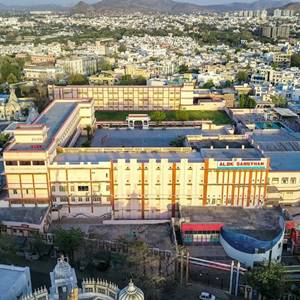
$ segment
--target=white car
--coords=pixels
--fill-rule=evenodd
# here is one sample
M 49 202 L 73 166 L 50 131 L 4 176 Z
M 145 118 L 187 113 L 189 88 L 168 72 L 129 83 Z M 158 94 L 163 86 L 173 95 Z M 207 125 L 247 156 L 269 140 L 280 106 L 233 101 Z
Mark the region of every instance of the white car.
M 200 300 L 216 300 L 216 297 L 213 295 L 207 292 L 202 292 L 199 297 Z

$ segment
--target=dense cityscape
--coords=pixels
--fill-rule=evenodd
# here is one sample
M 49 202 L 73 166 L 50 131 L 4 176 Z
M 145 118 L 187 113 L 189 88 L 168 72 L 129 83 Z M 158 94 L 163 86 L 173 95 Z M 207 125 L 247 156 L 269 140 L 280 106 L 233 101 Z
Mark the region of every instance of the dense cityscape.
M 300 2 L 266 1 L 200 5 L 201 1 L 143 0 L 104 0 L 94 3 L 82 2 L 69 6 L 54 2 L 36 5 L 27 0 L 18 5 L 6 1 L 0 7 L 0 300 L 67 300 L 90 299 L 97 300 L 262 299 L 300 300 Z

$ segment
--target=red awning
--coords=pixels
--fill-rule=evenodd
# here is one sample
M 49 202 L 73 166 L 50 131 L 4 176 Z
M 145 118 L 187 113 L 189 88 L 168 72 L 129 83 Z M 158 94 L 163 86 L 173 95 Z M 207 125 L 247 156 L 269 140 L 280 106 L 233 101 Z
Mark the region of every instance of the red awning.
M 188 223 L 185 223 L 181 224 L 181 231 L 185 232 L 186 231 L 220 231 L 220 230 L 224 225 L 224 223 Z

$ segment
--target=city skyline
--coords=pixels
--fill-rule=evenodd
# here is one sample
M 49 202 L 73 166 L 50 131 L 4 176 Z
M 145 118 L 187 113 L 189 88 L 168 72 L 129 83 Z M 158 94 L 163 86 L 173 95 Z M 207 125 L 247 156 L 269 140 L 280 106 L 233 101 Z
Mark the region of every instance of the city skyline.
M 72 6 L 77 4 L 80 0 L 0 0 L 0 4 L 3 4 L 8 6 L 15 5 L 25 6 L 42 5 L 51 5 Z M 256 2 L 258 1 L 252 0 L 241 0 L 237 1 L 231 0 L 211 0 L 213 1 L 205 0 L 175 0 L 173 1 L 179 2 L 183 2 L 195 4 L 200 5 L 222 4 L 243 3 L 249 3 Z M 83 2 L 85 2 L 89 4 L 93 4 L 101 1 L 93 0 L 83 0 Z M 287 3 L 290 2 L 299 2 L 299 0 L 294 0 L 296 1 L 286 1 Z M 280 0 L 276 2 L 282 2 Z

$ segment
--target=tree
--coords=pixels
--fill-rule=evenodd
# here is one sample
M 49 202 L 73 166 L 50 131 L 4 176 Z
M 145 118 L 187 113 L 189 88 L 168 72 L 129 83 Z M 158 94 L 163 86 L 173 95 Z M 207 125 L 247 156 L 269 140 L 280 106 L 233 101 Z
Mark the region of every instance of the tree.
M 39 234 L 37 233 L 38 234 L 34 234 L 30 241 L 30 249 L 35 253 L 39 254 L 39 256 L 43 255 L 47 249 L 47 245 L 46 244 Z
M 142 76 L 138 76 L 134 78 L 133 79 L 131 75 L 123 75 L 121 78 L 121 80 L 119 82 L 120 85 L 145 85 L 146 83 L 146 79 Z
M 277 95 L 273 95 L 270 97 L 273 104 L 277 107 L 285 107 L 287 106 L 287 102 L 286 98 L 282 97 L 284 96 Z
M 255 99 L 251 98 L 249 95 L 241 94 L 239 100 L 239 107 L 242 108 L 254 108 L 256 107 L 256 103 Z
M 13 84 L 18 82 L 17 77 L 12 73 L 10 73 L 7 78 L 7 82 L 10 84 Z
M 268 299 L 279 299 L 284 293 L 286 287 L 283 280 L 283 276 L 284 270 L 282 265 L 277 263 L 270 263 L 269 266 L 260 265 L 255 267 L 251 270 L 246 273 L 246 279 L 248 284 L 260 292 L 262 296 L 264 296 Z
M 166 115 L 165 112 L 160 111 L 156 111 L 150 114 L 150 116 L 151 120 L 159 122 L 164 121 L 166 119 Z
M 201 87 L 205 89 L 210 89 L 214 87 L 215 86 L 213 80 L 209 80 Z
M 244 82 L 248 80 L 248 73 L 246 71 L 242 70 L 240 71 L 238 71 L 236 75 L 236 80 L 239 82 Z
M 0 236 L 0 262 L 3 263 L 10 263 L 11 261 L 15 256 L 18 249 L 17 248 L 16 240 L 14 236 L 6 235 L 8 234 L 1 233 Z
M 291 57 L 291 67 L 300 67 L 300 54 L 293 54 Z
M 69 84 L 74 85 L 83 85 L 88 84 L 88 78 L 81 74 L 71 74 L 68 79 Z
M 125 44 L 121 44 L 118 48 L 118 52 L 126 52 L 127 48 Z
M 175 117 L 176 121 L 188 121 L 189 119 L 189 113 L 187 111 L 179 110 L 177 112 L 176 110 Z
M 74 252 L 79 248 L 83 241 L 83 233 L 80 228 L 72 228 L 68 230 L 66 230 L 61 228 L 57 230 L 56 230 L 55 234 L 54 243 L 59 249 L 59 250 L 64 252 L 66 254 L 72 259 L 74 259 Z
M 189 70 L 188 66 L 184 64 L 182 64 L 181 66 L 180 64 L 178 71 L 180 74 L 187 73 Z
M 102 71 L 108 71 L 112 70 L 112 66 L 106 59 L 102 58 L 101 58 L 98 63 L 98 68 Z

